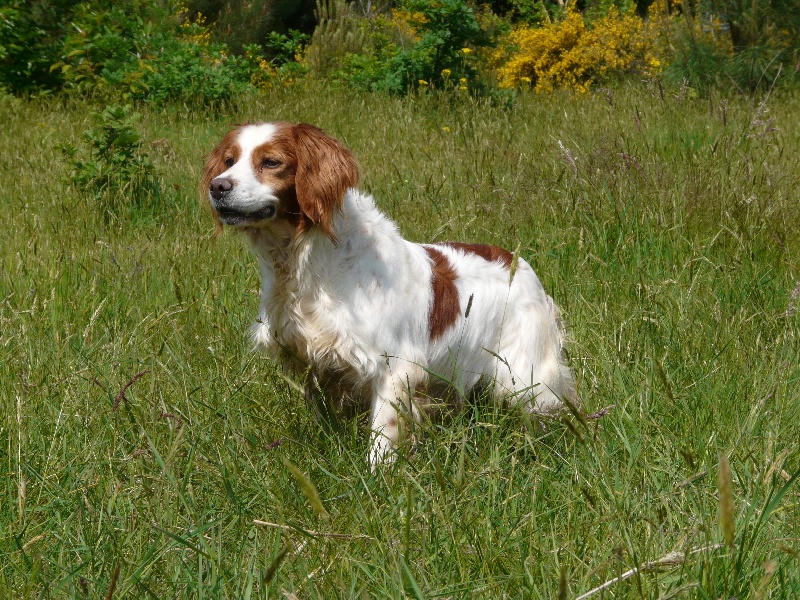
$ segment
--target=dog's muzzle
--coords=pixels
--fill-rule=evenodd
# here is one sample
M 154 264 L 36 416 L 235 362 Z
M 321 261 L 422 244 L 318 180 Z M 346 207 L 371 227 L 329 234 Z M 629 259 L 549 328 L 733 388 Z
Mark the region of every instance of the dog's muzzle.
M 230 205 L 229 197 L 234 188 L 234 183 L 231 179 L 224 177 L 217 177 L 210 182 L 209 193 L 211 205 L 222 222 L 228 225 L 248 225 L 273 218 L 277 211 L 277 204 L 272 202 L 254 211 L 245 211 Z

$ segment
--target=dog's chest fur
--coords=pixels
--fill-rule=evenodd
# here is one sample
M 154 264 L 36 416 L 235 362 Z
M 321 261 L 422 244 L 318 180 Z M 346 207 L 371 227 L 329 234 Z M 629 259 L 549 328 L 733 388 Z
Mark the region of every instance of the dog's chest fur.
M 270 269 L 274 277 L 274 284 L 262 290 L 262 314 L 267 317 L 260 326 L 269 327 L 269 335 L 278 345 L 285 360 L 302 369 L 311 365 L 316 373 L 339 373 L 349 380 L 355 378 L 354 373 L 364 373 L 372 351 L 368 343 L 350 323 L 349 311 L 338 286 L 347 284 L 340 281 L 332 281 L 324 274 L 332 269 L 331 258 L 339 262 L 347 261 L 347 257 L 332 255 L 327 240 L 311 232 L 299 235 L 289 246 L 276 243 L 261 246 L 267 252 L 259 252 L 259 260 L 263 262 L 261 270 Z M 314 247 L 320 244 L 328 246 L 325 253 Z

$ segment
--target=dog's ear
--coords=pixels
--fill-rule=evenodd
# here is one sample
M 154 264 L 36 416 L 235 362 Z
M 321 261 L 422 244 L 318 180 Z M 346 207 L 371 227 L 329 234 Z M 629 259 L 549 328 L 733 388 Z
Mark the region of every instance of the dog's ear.
M 336 242 L 336 236 L 331 227 L 334 213 L 342 208 L 344 197 L 348 189 L 357 185 L 359 177 L 358 165 L 352 154 L 339 142 L 326 134 L 320 129 L 309 124 L 301 123 L 292 128 L 297 163 L 295 183 L 297 199 L 301 210 L 312 223 L 319 225 L 332 241 Z
M 220 144 L 206 157 L 206 161 L 202 172 L 199 189 L 201 200 L 206 208 L 210 210 L 213 217 L 216 223 L 216 228 L 214 236 L 218 235 L 222 229 L 222 223 L 217 215 L 211 208 L 209 200 L 209 189 L 212 180 L 227 170 L 225 163 L 226 156 L 231 152 L 238 158 L 239 150 L 236 140 L 241 129 L 241 125 L 227 133 Z

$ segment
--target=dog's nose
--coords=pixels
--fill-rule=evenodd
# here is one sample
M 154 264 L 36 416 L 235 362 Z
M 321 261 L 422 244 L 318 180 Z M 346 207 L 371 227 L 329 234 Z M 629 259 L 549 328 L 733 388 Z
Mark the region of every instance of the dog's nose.
M 215 200 L 219 200 L 226 194 L 232 190 L 233 186 L 232 180 L 224 177 L 219 177 L 212 180 L 210 184 L 210 194 Z

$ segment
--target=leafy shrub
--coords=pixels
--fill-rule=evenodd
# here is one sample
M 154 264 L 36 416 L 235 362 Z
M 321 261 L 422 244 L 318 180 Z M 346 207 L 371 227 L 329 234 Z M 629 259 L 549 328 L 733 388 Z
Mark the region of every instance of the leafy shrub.
M 54 66 L 61 71 L 65 88 L 106 99 L 122 98 L 162 103 L 172 101 L 200 104 L 216 103 L 255 89 L 255 85 L 278 75 L 263 59 L 263 51 L 258 45 L 247 46 L 244 56 L 231 54 L 225 44 L 211 42 L 211 30 L 202 15 L 190 21 L 186 9 L 176 8 L 172 11 L 131 13 L 131 4 L 139 5 L 139 0 L 127 0 L 125 7 L 115 4 L 103 9 L 95 5 L 83 5 L 75 10 L 75 31 L 69 34 L 64 41 L 62 60 Z M 300 40 L 284 40 L 284 46 Z
M 216 103 L 244 93 L 269 87 L 277 82 L 290 83 L 305 74 L 306 68 L 296 61 L 308 36 L 293 30 L 287 34 L 271 33 L 267 38 L 268 51 L 273 57 L 271 61 L 266 60 L 264 49 L 258 44 L 244 45 L 242 55 L 231 54 L 225 44 L 212 42 L 210 29 L 201 16 L 193 21 L 184 21 L 181 25 L 181 35 L 166 45 L 154 56 L 148 58 L 131 78 L 136 78 L 142 88 L 134 97 L 149 101 L 162 102 L 174 100 L 197 103 Z
M 375 15 L 370 18 L 359 17 L 340 0 L 333 15 L 323 15 L 306 54 L 312 72 L 365 89 L 381 91 L 402 92 L 418 86 L 438 85 L 443 86 L 473 77 L 475 73 L 469 55 L 473 47 L 485 46 L 490 40 L 489 35 L 482 29 L 472 8 L 462 0 L 404 0 L 387 15 Z
M 266 49 L 271 56 L 273 64 L 280 66 L 295 61 L 302 51 L 304 45 L 311 37 L 291 28 L 287 34 L 272 31 L 267 37 L 265 44 Z
M 178 16 L 171 14 L 158 3 L 141 0 L 126 0 L 120 3 L 84 2 L 76 5 L 71 16 L 71 26 L 63 40 L 59 60 L 51 69 L 60 71 L 65 90 L 103 97 L 116 94 L 118 88 L 124 88 L 127 83 L 128 74 L 135 70 L 140 59 L 169 43 L 178 24 Z M 122 89 L 123 93 L 133 91 Z
M 123 208 L 133 211 L 145 211 L 157 205 L 161 194 L 155 178 L 154 166 L 147 153 L 142 151 L 142 141 L 134 126 L 140 117 L 130 106 L 110 105 L 101 112 L 92 114 L 97 126 L 84 131 L 84 144 L 81 148 L 61 146 L 71 164 L 70 183 L 79 191 L 94 199 L 107 216 L 119 216 Z
M 429 57 L 429 61 L 423 68 L 422 75 L 427 75 L 431 80 L 439 77 L 442 69 L 452 69 L 456 75 L 464 68 L 461 53 L 462 49 L 472 44 L 483 45 L 487 40 L 483 39 L 482 32 L 472 8 L 466 3 L 460 0 L 441 0 L 434 2 L 426 0 L 407 0 L 405 8 L 410 16 L 409 22 L 415 26 L 421 37 L 415 48 Z
M 211 30 L 202 16 L 190 20 L 186 9 L 178 5 L 167 6 L 153 0 L 127 0 L 121 4 L 105 4 L 101 2 L 88 2 L 77 5 L 72 14 L 74 27 L 63 39 L 60 59 L 52 68 L 59 72 L 64 89 L 110 101 L 120 98 L 157 102 L 177 101 L 203 104 L 219 102 L 238 94 L 254 90 L 254 84 L 281 74 L 271 71 L 263 60 L 263 50 L 257 46 L 247 46 L 244 55 L 231 55 L 226 44 L 211 42 Z M 302 42 L 302 37 L 275 37 L 279 52 Z
M 58 87 L 60 83 L 58 73 L 52 73 L 50 67 L 58 58 L 63 28 L 71 12 L 72 3 L 65 0 L 3 0 L 0 4 L 0 85 L 6 86 L 11 92 L 19 92 Z
M 189 103 L 215 103 L 252 90 L 251 81 L 252 72 L 258 68 L 248 58 L 227 54 L 227 48 L 221 44 L 211 44 L 203 45 L 182 40 L 178 40 L 141 62 L 136 71 L 131 72 L 125 80 L 131 84 L 131 97 L 153 102 L 179 101 Z
M 501 48 L 497 53 L 499 86 L 503 88 L 530 86 L 539 91 L 547 91 L 557 88 L 567 88 L 585 92 L 592 82 L 605 79 L 612 75 L 633 71 L 650 74 L 660 69 L 662 63 L 656 54 L 655 37 L 648 24 L 632 12 L 621 14 L 612 6 L 606 16 L 595 21 L 590 27 L 579 12 L 568 10 L 563 20 L 535 29 L 523 26 L 513 30 L 505 43 L 511 51 Z

